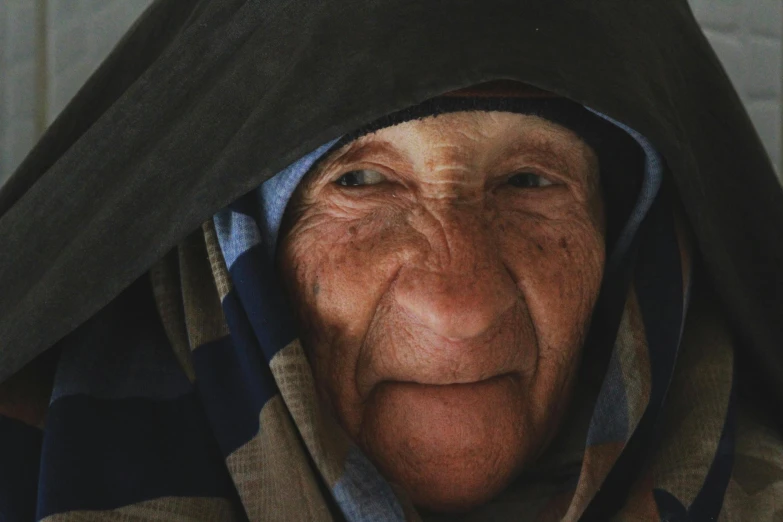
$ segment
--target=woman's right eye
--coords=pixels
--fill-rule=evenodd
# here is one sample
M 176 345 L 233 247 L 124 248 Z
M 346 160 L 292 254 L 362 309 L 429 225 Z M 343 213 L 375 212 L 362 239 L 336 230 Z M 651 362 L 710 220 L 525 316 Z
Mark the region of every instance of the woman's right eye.
M 536 173 L 530 172 L 522 172 L 512 175 L 509 179 L 509 184 L 515 187 L 522 188 L 535 188 L 553 185 L 553 182 Z
M 363 169 L 348 172 L 340 176 L 335 182 L 338 185 L 346 187 L 357 187 L 373 185 L 383 182 L 386 178 L 379 172 L 372 170 Z

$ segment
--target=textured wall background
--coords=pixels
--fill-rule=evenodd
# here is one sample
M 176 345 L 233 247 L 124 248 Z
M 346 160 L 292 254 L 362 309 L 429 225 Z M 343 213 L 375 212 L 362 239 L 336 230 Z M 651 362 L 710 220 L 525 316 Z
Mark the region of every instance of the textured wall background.
M 47 0 L 47 57 L 48 64 L 47 115 L 50 123 L 83 84 L 87 78 L 97 67 L 132 23 L 151 2 L 151 0 Z
M 21 161 L 48 124 L 53 120 L 110 51 L 122 35 L 152 0 L 0 0 L 0 185 Z
M 152 0 L 0 0 L 0 184 L 8 176 L 23 158 L 47 124 L 52 121 L 139 14 L 150 4 Z M 693 9 L 735 84 L 779 172 L 783 173 L 782 103 L 783 63 L 782 39 L 783 27 L 783 0 L 691 0 Z
M 779 174 L 783 174 L 783 135 L 781 131 L 783 116 L 783 64 L 782 38 L 783 34 L 783 0 L 690 0 L 691 5 L 706 34 L 726 68 L 767 148 Z
M 42 123 L 38 121 L 40 112 L 38 105 L 38 33 L 37 6 L 35 1 L 27 0 L 0 0 L 0 183 L 23 158 L 41 131 Z

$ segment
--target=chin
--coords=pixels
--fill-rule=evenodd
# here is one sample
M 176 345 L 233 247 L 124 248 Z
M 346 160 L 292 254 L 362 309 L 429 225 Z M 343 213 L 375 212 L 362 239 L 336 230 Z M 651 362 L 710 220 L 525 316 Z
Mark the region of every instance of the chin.
M 429 386 L 406 383 L 386 384 L 379 387 L 369 401 L 360 439 L 363 449 L 388 479 L 402 487 L 418 507 L 440 512 L 465 511 L 485 503 L 498 494 L 515 478 L 535 444 L 536 439 L 525 416 L 526 409 L 517 381 L 508 379 L 485 383 L 450 386 Z
M 442 463 L 436 466 L 418 466 L 414 469 L 400 469 L 394 470 L 396 482 L 405 489 L 414 504 L 418 507 L 437 512 L 464 512 L 484 504 L 504 490 L 517 474 L 517 467 L 511 463 L 502 464 L 479 459 L 464 458 L 448 463 Z

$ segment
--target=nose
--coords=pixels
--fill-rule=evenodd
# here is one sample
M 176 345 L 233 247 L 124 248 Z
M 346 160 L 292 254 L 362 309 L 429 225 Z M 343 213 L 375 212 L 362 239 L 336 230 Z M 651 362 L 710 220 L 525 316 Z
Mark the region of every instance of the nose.
M 400 270 L 395 282 L 394 293 L 397 305 L 419 325 L 440 336 L 453 340 L 462 340 L 477 337 L 494 326 L 507 311 L 515 305 L 520 295 L 515 282 L 502 260 L 501 253 L 490 232 L 489 223 L 484 222 L 479 210 L 454 207 L 445 212 L 429 212 L 417 227 L 424 237 L 417 244 L 417 251 Z

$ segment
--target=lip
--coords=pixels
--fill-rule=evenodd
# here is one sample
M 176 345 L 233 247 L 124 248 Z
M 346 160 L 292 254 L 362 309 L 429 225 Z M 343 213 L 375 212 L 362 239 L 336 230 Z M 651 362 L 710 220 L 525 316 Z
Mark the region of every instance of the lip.
M 474 387 L 478 388 L 483 386 L 495 384 L 500 381 L 508 379 L 517 382 L 520 376 L 514 372 L 505 372 L 488 378 L 473 380 L 441 382 L 428 382 L 397 380 L 384 380 L 379 382 L 376 386 L 385 385 L 398 385 L 422 388 L 443 389 L 457 389 Z
M 519 377 L 512 374 L 502 374 L 485 379 L 469 382 L 434 384 L 406 381 L 383 381 L 374 387 L 368 398 L 367 404 L 371 409 L 376 408 L 383 410 L 390 407 L 416 415 L 416 412 L 427 411 L 446 415 L 459 414 L 471 415 L 488 404 L 506 403 L 512 396 L 516 396 L 520 391 Z

